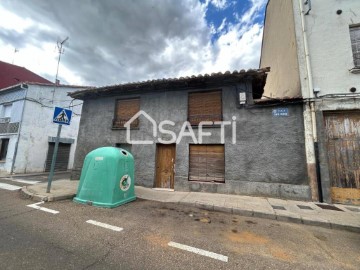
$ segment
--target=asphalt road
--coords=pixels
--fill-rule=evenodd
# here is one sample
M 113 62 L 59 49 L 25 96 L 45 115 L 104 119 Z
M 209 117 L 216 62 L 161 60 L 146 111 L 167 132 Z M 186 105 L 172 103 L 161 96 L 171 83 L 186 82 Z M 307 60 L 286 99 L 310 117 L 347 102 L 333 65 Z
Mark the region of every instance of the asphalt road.
M 139 200 L 114 209 L 103 209 L 66 201 L 46 203 L 40 206 L 59 211 L 58 215 L 26 207 L 34 201 L 22 199 L 18 191 L 0 190 L 0 269 L 310 269 L 359 269 L 360 261 L 360 235 L 348 232 L 240 216 L 223 213 L 205 211 L 180 205 Z M 226 262 L 169 246 L 169 241 L 215 253 L 219 256 L 227 256 L 228 261 Z M 121 232 L 87 223 L 88 219 L 123 228 Z

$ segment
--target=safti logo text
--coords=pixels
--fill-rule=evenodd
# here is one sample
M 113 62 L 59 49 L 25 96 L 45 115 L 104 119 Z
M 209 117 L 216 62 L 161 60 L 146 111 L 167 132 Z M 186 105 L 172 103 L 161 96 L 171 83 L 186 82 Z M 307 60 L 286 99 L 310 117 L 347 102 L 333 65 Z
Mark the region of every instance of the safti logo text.
M 173 131 L 166 128 L 175 127 L 175 123 L 170 120 L 165 120 L 158 123 L 148 114 L 145 111 L 141 110 L 132 117 L 132 118 L 125 123 L 124 126 L 126 129 L 126 139 L 127 143 L 132 144 L 152 144 L 158 142 L 164 144 L 172 144 L 174 143 L 179 144 L 184 137 L 190 137 L 194 144 L 199 144 L 203 143 L 203 137 L 211 137 L 212 133 L 209 131 L 204 131 L 202 127 L 216 125 L 220 128 L 220 134 L 219 143 L 224 144 L 225 142 L 225 126 L 231 126 L 232 140 L 232 144 L 236 144 L 236 117 L 234 116 L 232 117 L 232 121 L 204 121 L 200 122 L 197 126 L 197 137 L 189 121 L 185 121 L 182 126 L 179 133 L 177 134 Z M 148 120 L 152 123 L 152 131 L 154 140 L 131 140 L 131 123 L 135 121 L 135 120 L 142 115 Z M 162 139 L 160 135 L 166 135 L 172 138 L 166 140 Z

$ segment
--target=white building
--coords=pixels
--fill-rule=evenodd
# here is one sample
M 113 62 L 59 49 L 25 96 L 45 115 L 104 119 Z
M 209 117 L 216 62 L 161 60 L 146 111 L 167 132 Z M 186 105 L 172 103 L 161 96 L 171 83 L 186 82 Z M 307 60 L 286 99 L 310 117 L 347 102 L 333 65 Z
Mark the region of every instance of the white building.
M 360 204 L 360 1 L 356 0 L 341 1 L 337 0 L 269 0 L 266 11 L 261 60 L 260 67 L 271 67 L 265 88 L 264 96 L 271 98 L 296 97 L 303 97 L 306 101 L 304 108 L 304 125 L 306 136 L 306 152 L 309 181 L 312 191 L 312 199 L 329 202 Z
M 81 101 L 74 100 L 66 95 L 70 92 L 81 89 L 79 87 L 59 85 L 55 88 L 53 84 L 29 83 L 22 83 L 6 88 L 0 90 L 0 174 L 44 172 L 50 169 L 52 153 L 57 132 L 58 125 L 52 122 L 54 106 L 69 108 L 73 111 L 72 119 L 70 126 L 63 125 L 61 134 L 58 157 L 55 170 L 65 170 L 72 169 L 82 105 Z

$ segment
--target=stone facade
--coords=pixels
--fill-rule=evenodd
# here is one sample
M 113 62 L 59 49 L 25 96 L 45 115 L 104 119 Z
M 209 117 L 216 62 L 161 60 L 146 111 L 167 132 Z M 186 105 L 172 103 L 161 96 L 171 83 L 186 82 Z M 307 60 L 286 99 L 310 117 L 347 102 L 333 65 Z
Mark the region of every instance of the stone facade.
M 176 123 L 172 130 L 178 135 L 182 125 L 188 118 L 188 93 L 196 91 L 217 90 L 222 90 L 222 99 L 223 121 L 231 121 L 234 115 L 236 119 L 236 143 L 232 145 L 232 133 L 231 126 L 225 126 L 225 183 L 215 183 L 193 182 L 188 180 L 189 166 L 189 144 L 194 142 L 187 136 L 176 146 L 175 175 L 174 189 L 181 191 L 197 191 L 277 197 L 304 200 L 310 200 L 310 194 L 306 169 L 303 118 L 303 104 L 266 105 L 256 104 L 239 105 L 238 97 L 238 89 L 246 89 L 245 82 L 239 85 L 211 88 L 187 89 L 178 91 L 169 89 L 158 92 L 150 92 L 134 95 L 124 95 L 84 99 L 82 114 L 80 124 L 74 168 L 72 175 L 73 180 L 79 178 L 83 162 L 87 153 L 99 147 L 105 146 L 126 145 L 126 130 L 112 129 L 116 99 L 122 98 L 140 97 L 140 109 L 146 112 L 158 123 L 164 120 L 170 120 Z M 135 184 L 147 187 L 154 187 L 155 183 L 156 151 L 156 143 L 149 145 L 131 145 L 131 151 L 135 159 L 136 176 Z M 141 115 L 139 128 L 131 132 L 132 139 L 153 140 L 152 123 Z M 220 127 L 204 128 L 204 132 L 212 132 L 212 137 L 203 137 L 203 144 L 220 144 Z M 288 116 L 277 117 L 273 115 L 273 110 L 278 108 L 288 108 Z M 198 130 L 194 128 L 195 135 Z

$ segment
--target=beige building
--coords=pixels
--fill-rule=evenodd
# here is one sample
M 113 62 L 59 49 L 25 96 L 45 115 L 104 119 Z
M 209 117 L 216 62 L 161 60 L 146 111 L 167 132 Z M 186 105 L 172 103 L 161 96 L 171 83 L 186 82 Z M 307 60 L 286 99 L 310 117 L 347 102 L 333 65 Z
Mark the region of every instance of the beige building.
M 260 67 L 272 67 L 268 77 L 263 96 L 268 98 L 301 97 L 306 101 L 304 107 L 304 119 L 307 166 L 313 201 L 317 200 L 336 203 L 360 204 L 360 30 L 360 1 L 356 0 L 341 1 L 335 0 L 269 0 L 266 11 Z

